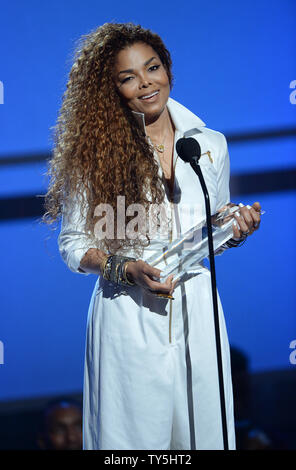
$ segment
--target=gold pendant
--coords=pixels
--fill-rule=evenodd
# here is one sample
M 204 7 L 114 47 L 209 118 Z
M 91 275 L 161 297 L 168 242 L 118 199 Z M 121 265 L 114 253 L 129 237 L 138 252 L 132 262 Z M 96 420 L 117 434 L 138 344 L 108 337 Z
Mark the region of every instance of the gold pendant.
M 164 152 L 164 145 L 162 144 L 158 145 L 156 145 L 157 152 L 158 151 L 162 153 Z

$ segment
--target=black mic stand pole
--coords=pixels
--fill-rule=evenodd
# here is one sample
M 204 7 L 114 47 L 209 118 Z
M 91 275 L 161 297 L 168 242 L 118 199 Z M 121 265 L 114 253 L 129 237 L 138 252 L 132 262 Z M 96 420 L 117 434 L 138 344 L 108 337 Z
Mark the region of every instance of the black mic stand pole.
M 209 256 L 211 276 L 212 295 L 216 343 L 217 360 L 219 384 L 222 426 L 224 450 L 229 450 L 226 415 L 225 396 L 224 387 L 223 370 L 221 348 L 220 330 L 219 321 L 218 308 L 216 284 L 216 278 L 214 254 L 213 243 L 213 239 L 211 219 L 210 201 L 207 189 L 200 166 L 199 166 L 197 157 L 193 157 L 189 163 L 199 178 L 202 189 L 204 195 L 206 211 L 207 230 L 208 236 Z

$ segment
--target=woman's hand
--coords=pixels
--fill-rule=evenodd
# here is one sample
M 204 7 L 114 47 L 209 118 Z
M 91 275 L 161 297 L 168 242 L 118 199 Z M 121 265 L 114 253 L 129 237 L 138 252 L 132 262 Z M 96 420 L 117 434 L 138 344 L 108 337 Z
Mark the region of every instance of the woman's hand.
M 235 212 L 235 218 L 236 224 L 233 224 L 233 235 L 234 239 L 239 239 L 251 235 L 255 231 L 259 229 L 261 218 L 260 212 L 261 206 L 259 202 L 255 202 L 252 206 L 249 205 L 245 206 L 240 203 L 239 215 Z
M 135 262 L 129 262 L 126 271 L 127 276 L 138 285 L 147 290 L 156 294 L 161 293 L 161 294 L 172 295 L 175 287 L 178 281 L 173 282 L 173 275 L 168 276 L 168 278 L 163 282 L 157 281 L 153 278 L 160 278 L 161 271 L 159 269 L 151 267 L 151 266 L 142 260 L 139 260 Z

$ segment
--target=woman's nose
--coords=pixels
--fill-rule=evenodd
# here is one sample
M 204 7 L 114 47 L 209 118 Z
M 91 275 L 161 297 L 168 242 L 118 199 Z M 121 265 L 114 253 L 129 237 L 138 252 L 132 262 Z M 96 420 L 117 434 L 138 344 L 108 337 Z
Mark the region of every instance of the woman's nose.
M 147 77 L 145 76 L 141 77 L 140 80 L 139 87 L 142 88 L 147 88 L 150 84 L 151 86 L 151 83 Z

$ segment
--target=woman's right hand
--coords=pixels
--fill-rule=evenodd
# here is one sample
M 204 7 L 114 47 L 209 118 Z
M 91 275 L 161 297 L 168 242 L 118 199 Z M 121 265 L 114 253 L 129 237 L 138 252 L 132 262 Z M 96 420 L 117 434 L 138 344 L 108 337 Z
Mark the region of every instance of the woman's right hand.
M 140 260 L 133 262 L 129 262 L 126 271 L 127 276 L 138 285 L 147 290 L 156 294 L 161 293 L 161 294 L 172 295 L 175 287 L 178 281 L 173 282 L 173 275 L 168 276 L 168 278 L 163 282 L 157 281 L 153 278 L 160 278 L 161 270 L 158 269 L 151 266 L 142 260 Z

